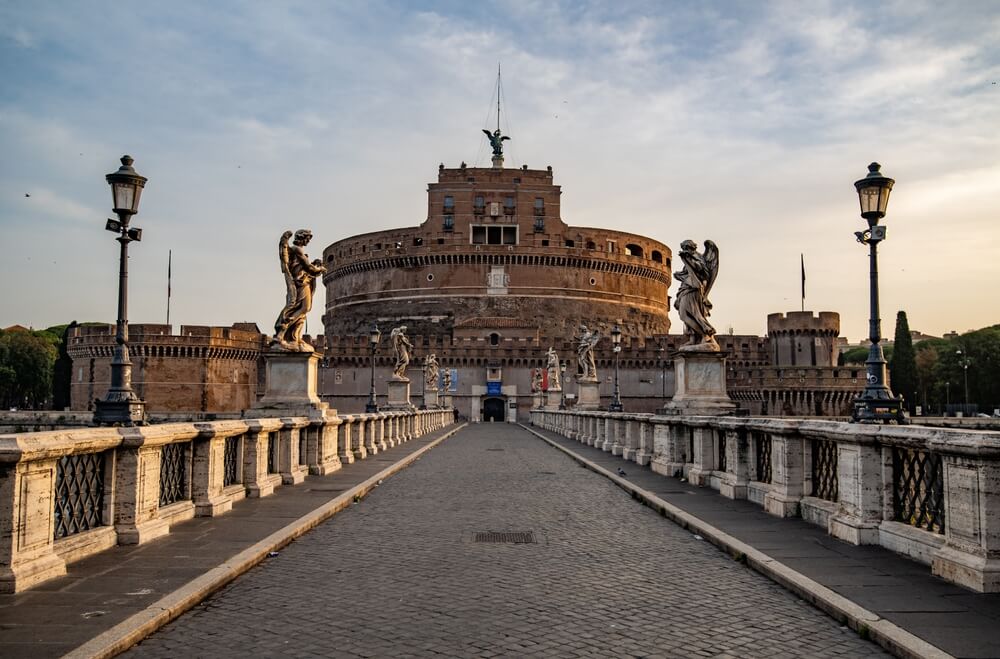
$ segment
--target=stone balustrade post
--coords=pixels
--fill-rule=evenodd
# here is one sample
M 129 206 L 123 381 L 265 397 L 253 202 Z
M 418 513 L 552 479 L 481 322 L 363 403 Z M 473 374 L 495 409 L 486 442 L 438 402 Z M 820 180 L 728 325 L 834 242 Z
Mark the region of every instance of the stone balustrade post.
M 344 415 L 338 418 L 339 423 L 336 427 L 337 435 L 337 447 L 339 461 L 344 465 L 348 465 L 355 462 L 355 458 L 351 443 L 352 426 L 349 415 Z
M 650 418 L 646 417 L 637 423 L 637 447 L 636 452 L 633 458 L 636 463 L 641 466 L 645 466 L 650 464 L 653 454 L 653 427 Z
M 601 449 L 605 441 L 607 427 L 606 420 L 598 413 L 594 413 L 595 421 L 594 448 Z
M 312 433 L 310 444 L 309 474 L 318 475 L 325 475 L 341 469 L 342 465 L 338 449 L 338 428 L 341 424 L 341 420 L 337 417 L 328 417 L 318 421 L 314 420 L 311 425 Z
M 375 444 L 382 453 L 390 448 L 387 437 L 386 428 L 386 412 L 379 412 L 376 417 L 375 427 L 376 429 Z
M 363 444 L 368 455 L 376 455 L 379 451 L 379 447 L 377 437 L 377 431 L 376 427 L 379 422 L 377 415 L 373 414 L 367 414 L 363 421 L 364 425 L 361 430 L 363 437 Z
M 715 429 L 711 427 L 699 426 L 693 428 L 693 454 L 691 458 L 692 463 L 687 476 L 690 483 L 699 486 L 707 485 L 712 474 L 718 467 L 718 456 L 715 441 Z
M 804 493 L 805 472 L 804 467 L 804 440 L 802 436 L 792 431 L 787 434 L 771 433 L 771 456 L 772 478 L 770 487 L 764 498 L 764 508 L 766 512 L 781 517 L 793 517 L 799 515 L 799 505 Z
M 239 451 L 243 450 L 243 437 L 247 429 L 247 423 L 240 421 L 223 421 L 225 422 L 194 423 L 199 432 L 192 445 L 193 450 L 192 479 L 192 499 L 195 504 L 195 516 L 215 516 L 230 511 L 234 502 L 243 499 L 247 491 L 241 482 L 225 486 L 225 453 L 227 441 L 232 437 L 237 437 L 240 444 Z
M 614 417 L 613 422 L 613 430 L 610 451 L 612 455 L 623 456 L 624 448 L 627 442 L 628 425 L 627 418 L 618 412 Z
M 350 423 L 351 429 L 351 449 L 354 454 L 355 460 L 364 460 L 369 455 L 364 441 L 365 433 L 365 420 L 363 416 L 359 415 L 352 415 Z
M 638 451 L 638 426 L 639 424 L 638 417 L 634 415 L 629 415 L 624 418 L 623 424 L 624 428 L 624 438 L 621 444 L 621 455 L 624 460 L 629 461 L 635 461 L 635 457 Z
M 258 498 L 271 495 L 282 480 L 281 473 L 269 471 L 269 462 L 276 462 L 272 451 L 276 451 L 280 445 L 280 430 L 283 424 L 280 418 L 251 419 L 247 423 L 248 428 L 244 446 L 244 484 L 247 490 L 247 497 Z M 274 442 L 278 442 L 277 448 Z
M 689 459 L 688 450 L 688 428 L 673 417 L 654 416 L 652 420 L 653 426 L 653 457 L 650 463 L 651 468 L 655 473 L 675 477 L 681 476 Z
M 304 432 L 308 426 L 308 419 L 303 417 L 288 419 L 283 419 L 284 425 L 279 432 L 278 463 L 278 472 L 281 477 L 282 484 L 291 485 L 303 482 L 308 471 L 307 467 L 300 458 L 300 433 Z
M 19 592 L 43 581 L 66 574 L 66 563 L 54 550 L 55 483 L 58 458 L 54 458 L 12 463 L 0 462 L 0 592 L 7 593 Z M 4 438 L 0 441 L 8 445 L 3 447 L 14 451 L 18 450 L 17 441 Z
M 750 455 L 748 433 L 745 427 L 736 428 L 724 426 L 722 430 L 726 433 L 726 469 L 720 482 L 720 494 L 731 499 L 746 499 L 748 495 Z

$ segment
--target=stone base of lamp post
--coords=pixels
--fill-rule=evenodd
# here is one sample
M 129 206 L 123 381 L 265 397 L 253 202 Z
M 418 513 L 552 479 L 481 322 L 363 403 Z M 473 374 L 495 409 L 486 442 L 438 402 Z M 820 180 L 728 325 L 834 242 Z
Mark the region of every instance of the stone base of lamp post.
M 145 402 L 133 396 L 131 399 L 115 400 L 95 400 L 95 411 L 93 421 L 94 425 L 118 425 L 127 426 L 146 425 Z
M 336 410 L 331 410 L 327 403 L 321 402 L 317 393 L 318 367 L 322 354 L 314 352 L 312 353 L 271 350 L 264 353 L 266 368 L 266 379 L 264 396 L 252 406 L 250 412 L 255 415 L 267 417 L 284 416 L 304 416 L 319 418 L 329 415 L 336 415 Z
M 545 405 L 545 410 L 559 410 L 562 403 L 563 395 L 562 389 L 549 389 L 547 393 L 547 397 Z
M 577 379 L 578 386 L 577 399 L 575 406 L 577 410 L 597 410 L 601 408 L 600 402 L 599 383 L 596 379 Z
M 436 409 L 440 404 L 439 389 L 424 389 L 423 396 L 423 409 Z
M 388 381 L 388 389 L 387 404 L 381 409 L 386 410 L 411 410 L 415 407 L 410 400 L 410 380 L 407 378 L 393 378 Z
M 674 396 L 662 409 L 663 415 L 721 415 L 734 414 L 737 408 L 736 403 L 730 399 L 727 393 L 726 380 L 725 356 L 718 352 L 700 352 L 691 351 L 677 353 L 674 358 L 675 390 Z

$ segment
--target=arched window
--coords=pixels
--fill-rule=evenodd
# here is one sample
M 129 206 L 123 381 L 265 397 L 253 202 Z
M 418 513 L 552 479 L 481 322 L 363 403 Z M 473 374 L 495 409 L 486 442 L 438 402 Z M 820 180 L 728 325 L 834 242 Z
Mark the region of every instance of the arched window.
M 594 242 L 590 240 L 586 241 L 586 249 L 591 250 L 595 250 L 596 246 Z
M 625 244 L 625 251 L 626 255 L 638 257 L 643 257 L 643 251 L 642 247 L 636 244 Z
M 657 250 L 653 250 L 651 254 L 651 259 L 656 262 L 662 263 L 663 259 L 661 252 Z

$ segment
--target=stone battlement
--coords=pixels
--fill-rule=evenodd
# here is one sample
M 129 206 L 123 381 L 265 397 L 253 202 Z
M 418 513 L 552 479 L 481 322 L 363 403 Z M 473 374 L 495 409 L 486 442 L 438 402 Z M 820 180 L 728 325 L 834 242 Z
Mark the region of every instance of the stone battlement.
M 768 334 L 785 333 L 803 333 L 828 334 L 832 332 L 834 336 L 838 336 L 840 331 L 840 323 L 839 312 L 821 311 L 816 315 L 811 311 L 791 312 L 786 313 L 773 313 L 767 315 L 767 328 Z

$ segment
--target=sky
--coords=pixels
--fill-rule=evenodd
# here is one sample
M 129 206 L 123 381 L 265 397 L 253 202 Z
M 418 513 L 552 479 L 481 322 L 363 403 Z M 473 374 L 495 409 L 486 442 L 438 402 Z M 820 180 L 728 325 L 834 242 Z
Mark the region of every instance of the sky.
M 507 166 L 553 167 L 566 224 L 625 230 L 661 240 L 676 253 L 683 239 L 716 241 L 721 269 L 712 294 L 713 322 L 720 333 L 765 334 L 767 313 L 800 309 L 800 253 L 807 269 L 805 309 L 839 311 L 842 335 L 855 342 L 868 335 L 868 251 L 853 236 L 863 225 L 853 184 L 875 159 L 895 182 L 884 222 L 889 233 L 879 249 L 883 334 L 892 336 L 897 310 L 906 310 L 911 328 L 935 335 L 1000 323 L 1000 5 L 995 2 L 675 2 L 443 1 L 132 3 L 13 0 L 0 4 L 0 328 L 16 323 L 39 328 L 71 321 L 115 321 L 118 245 L 104 227 L 112 199 L 104 177 L 127 152 L 148 181 L 134 225 L 143 228 L 143 240 L 130 246 L 129 322 L 165 322 L 168 250 L 173 260 L 171 323 L 218 326 L 251 320 L 268 332 L 285 299 L 275 244 L 284 229 L 312 228 L 314 258 L 331 242 L 362 232 L 417 225 L 427 218 L 426 191 L 440 164 L 489 166 L 483 128 L 490 126 L 497 65 L 502 62 Z M 308 329 L 319 332 L 325 294 L 318 292 Z M 683 327 L 671 308 L 672 332 Z

